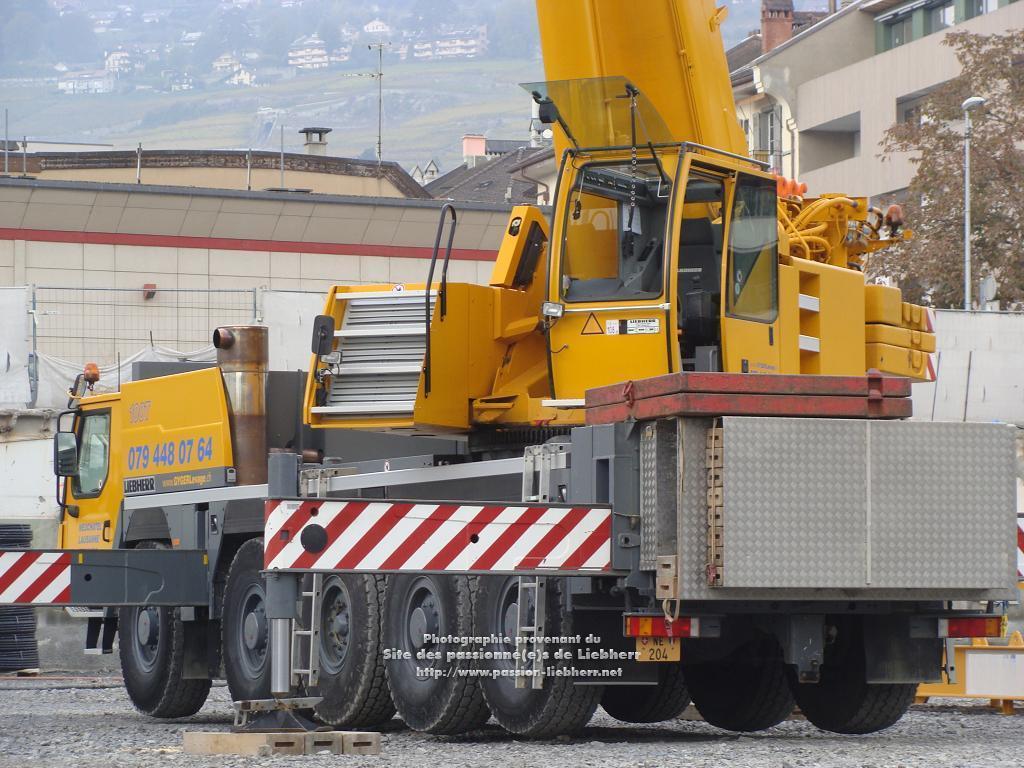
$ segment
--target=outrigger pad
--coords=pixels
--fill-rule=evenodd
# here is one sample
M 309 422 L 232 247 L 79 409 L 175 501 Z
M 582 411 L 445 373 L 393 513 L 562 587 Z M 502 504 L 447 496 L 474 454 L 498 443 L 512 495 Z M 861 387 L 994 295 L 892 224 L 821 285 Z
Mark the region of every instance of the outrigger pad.
M 232 728 L 233 732 L 250 733 L 314 732 L 320 730 L 331 730 L 320 726 L 304 715 L 311 711 L 321 701 L 322 697 L 307 697 L 305 698 L 255 700 L 232 702 L 236 712 L 235 722 Z M 253 714 L 257 715 L 250 720 Z

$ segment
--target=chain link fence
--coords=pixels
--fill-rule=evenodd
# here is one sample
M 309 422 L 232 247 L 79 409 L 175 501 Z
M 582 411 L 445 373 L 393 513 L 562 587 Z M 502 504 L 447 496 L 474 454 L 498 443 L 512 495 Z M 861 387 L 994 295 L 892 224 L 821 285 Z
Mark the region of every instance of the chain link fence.
M 259 289 L 80 288 L 53 286 L 33 286 L 31 297 L 33 316 L 33 350 L 76 363 L 94 362 L 107 366 L 150 345 L 188 352 L 208 346 L 211 342 L 212 329 L 220 325 L 247 324 L 259 321 Z

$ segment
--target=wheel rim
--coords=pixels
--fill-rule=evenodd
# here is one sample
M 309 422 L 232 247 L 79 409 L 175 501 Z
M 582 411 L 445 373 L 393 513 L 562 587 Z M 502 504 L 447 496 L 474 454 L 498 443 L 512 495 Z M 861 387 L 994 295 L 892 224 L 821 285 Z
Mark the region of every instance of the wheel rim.
M 261 585 L 252 584 L 247 589 L 241 603 L 241 618 L 237 634 L 238 657 L 249 678 L 254 679 L 259 677 L 266 665 L 267 651 L 269 639 L 269 623 L 266 617 L 265 594 Z
M 153 671 L 158 661 L 161 632 L 161 613 L 159 607 L 147 606 L 134 609 L 133 622 L 133 636 L 132 649 L 133 655 L 142 670 L 148 673 Z
M 338 674 L 345 662 L 350 644 L 352 621 L 352 601 L 346 583 L 335 577 L 324 586 L 320 633 L 321 667 L 333 674 Z
M 400 649 L 411 654 L 412 659 L 405 659 L 405 665 L 413 669 L 413 677 L 419 681 L 425 682 L 433 678 L 422 674 L 416 674 L 416 670 L 432 669 L 442 665 L 443 660 L 422 657 L 417 659 L 417 654 L 437 651 L 437 642 L 424 636 L 439 635 L 444 624 L 444 612 L 438 585 L 430 577 L 420 577 L 415 580 L 406 591 L 402 606 L 402 631 L 398 634 Z

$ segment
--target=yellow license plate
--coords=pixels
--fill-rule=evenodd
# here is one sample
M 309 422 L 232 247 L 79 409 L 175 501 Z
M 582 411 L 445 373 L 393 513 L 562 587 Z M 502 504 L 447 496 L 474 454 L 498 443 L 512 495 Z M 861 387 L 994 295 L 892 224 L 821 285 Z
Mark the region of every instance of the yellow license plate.
M 680 642 L 678 638 L 656 637 L 636 637 L 637 662 L 671 662 L 680 660 Z

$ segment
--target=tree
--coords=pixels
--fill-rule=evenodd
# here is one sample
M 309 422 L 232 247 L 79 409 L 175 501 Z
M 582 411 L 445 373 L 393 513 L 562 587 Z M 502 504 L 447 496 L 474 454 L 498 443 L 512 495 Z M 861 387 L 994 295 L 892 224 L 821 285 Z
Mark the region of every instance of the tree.
M 897 279 L 910 301 L 923 301 L 934 306 L 957 306 L 963 302 L 963 116 L 961 105 L 965 98 L 977 95 L 986 98 L 986 104 L 972 113 L 973 130 L 971 160 L 972 277 L 975 285 L 988 274 L 995 277 L 998 287 L 997 298 L 1008 304 L 1024 303 L 1024 201 L 1018 193 L 1024 177 L 1024 152 L 1020 143 L 1024 130 L 1024 29 L 1001 35 L 980 35 L 962 31 L 949 33 L 943 43 L 953 48 L 961 66 L 961 75 L 935 89 L 922 103 L 919 114 L 891 127 L 882 143 L 883 161 L 898 153 L 912 152 L 916 170 L 908 190 L 906 218 L 915 233 L 915 239 L 873 257 L 869 273 Z

